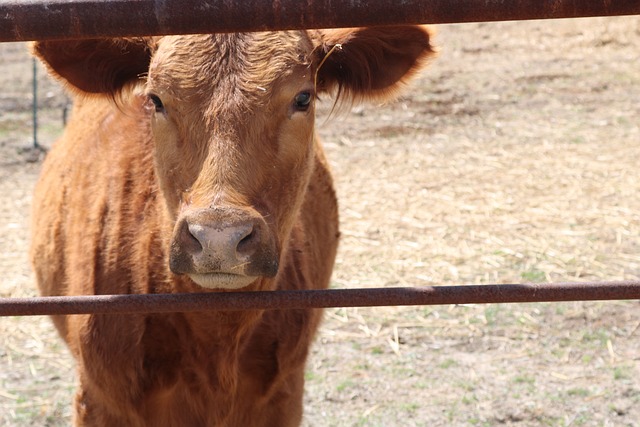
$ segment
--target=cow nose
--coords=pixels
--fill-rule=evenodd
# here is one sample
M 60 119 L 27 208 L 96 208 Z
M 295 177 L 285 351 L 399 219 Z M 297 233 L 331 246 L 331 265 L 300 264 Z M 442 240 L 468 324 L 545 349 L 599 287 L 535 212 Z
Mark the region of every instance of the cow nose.
M 237 281 L 242 284 L 250 278 L 254 279 L 259 276 L 272 277 L 278 272 L 278 258 L 274 239 L 263 217 L 255 212 L 234 208 L 216 207 L 189 212 L 178 220 L 170 249 L 170 269 L 177 274 L 188 274 L 194 281 L 207 287 L 219 287 L 216 283 L 224 281 Z
M 252 221 L 247 220 L 236 224 L 223 226 L 219 225 L 191 223 L 182 228 L 182 240 L 187 243 L 184 247 L 185 251 L 193 255 L 199 255 L 211 257 L 215 255 L 222 257 L 230 261 L 235 259 L 239 261 L 251 255 L 259 242 L 258 232 L 255 231 L 255 227 Z

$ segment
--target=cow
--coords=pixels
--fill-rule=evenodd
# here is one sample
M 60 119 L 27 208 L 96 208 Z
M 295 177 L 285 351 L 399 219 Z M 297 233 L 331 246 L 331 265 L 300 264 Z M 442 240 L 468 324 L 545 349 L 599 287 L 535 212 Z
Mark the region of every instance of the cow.
M 325 289 L 329 284 L 339 239 L 337 202 L 329 167 L 314 128 L 315 104 L 320 94 L 336 95 L 341 102 L 380 101 L 394 94 L 433 54 L 428 27 L 403 25 L 399 26 L 322 30 L 46 41 L 32 43 L 31 50 L 74 97 L 73 110 L 65 131 L 46 157 L 33 199 L 31 258 L 40 292 L 44 296 L 221 292 Z M 51 316 L 54 324 L 77 362 L 77 383 L 73 420 L 75 426 L 293 426 L 301 424 L 305 364 L 322 312 L 311 310 L 206 311 L 162 314 L 96 314 Z

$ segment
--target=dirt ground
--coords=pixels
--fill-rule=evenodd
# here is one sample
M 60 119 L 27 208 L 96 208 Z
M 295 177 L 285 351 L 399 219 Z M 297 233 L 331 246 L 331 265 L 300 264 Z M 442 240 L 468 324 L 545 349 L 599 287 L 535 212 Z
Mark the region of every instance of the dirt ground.
M 318 122 L 337 181 L 343 234 L 332 286 L 341 288 L 481 283 L 640 279 L 640 17 L 617 18 L 451 25 L 438 27 L 439 57 L 396 102 L 355 107 L 350 113 L 325 118 L 331 104 L 325 105 Z M 640 426 L 640 304 L 637 300 L 587 303 L 439 306 L 328 310 L 308 365 L 304 426 Z M 35 287 L 27 259 L 30 199 L 41 158 L 30 149 L 31 62 L 22 44 L 0 44 L 0 297 L 35 296 Z M 0 426 L 68 426 L 75 374 L 72 360 L 46 318 L 0 318 Z M 45 78 L 40 67 L 40 142 L 49 146 L 60 131 L 65 98 L 60 89 Z

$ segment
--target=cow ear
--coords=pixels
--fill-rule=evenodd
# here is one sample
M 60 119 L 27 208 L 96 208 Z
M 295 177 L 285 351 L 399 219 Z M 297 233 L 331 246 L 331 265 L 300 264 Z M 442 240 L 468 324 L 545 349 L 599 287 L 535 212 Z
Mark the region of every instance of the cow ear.
M 119 91 L 128 82 L 134 80 L 147 73 L 153 48 L 153 41 L 149 38 L 129 38 L 127 39 L 99 39 L 64 41 L 48 41 L 36 42 L 31 45 L 32 53 L 43 61 L 51 73 L 66 82 L 73 89 L 92 94 L 103 93 L 113 95 Z
M 353 101 L 365 98 L 380 99 L 393 94 L 406 81 L 419 70 L 426 60 L 435 54 L 430 42 L 431 36 L 430 30 L 423 26 L 390 26 L 381 27 L 329 30 L 322 30 L 318 32 L 320 42 L 316 48 L 319 56 L 320 66 L 317 73 L 317 86 L 319 91 L 331 91 L 338 88 L 338 96 L 346 96 Z

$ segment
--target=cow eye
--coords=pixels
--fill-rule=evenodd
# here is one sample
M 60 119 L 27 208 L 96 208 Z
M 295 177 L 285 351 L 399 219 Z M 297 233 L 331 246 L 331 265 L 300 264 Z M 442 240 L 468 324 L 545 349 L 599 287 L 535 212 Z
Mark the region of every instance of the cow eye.
M 304 91 L 297 94 L 294 99 L 294 105 L 297 111 L 307 111 L 311 105 L 312 97 L 311 93 L 307 91 Z
M 164 105 L 162 101 L 158 96 L 154 94 L 149 94 L 151 95 L 148 95 L 149 100 L 153 103 L 155 110 L 155 112 L 160 113 L 165 111 L 165 109 Z

